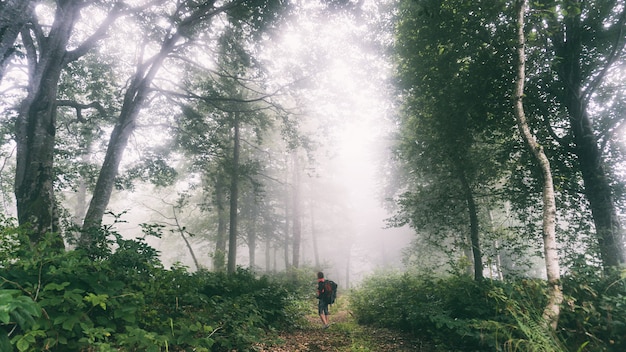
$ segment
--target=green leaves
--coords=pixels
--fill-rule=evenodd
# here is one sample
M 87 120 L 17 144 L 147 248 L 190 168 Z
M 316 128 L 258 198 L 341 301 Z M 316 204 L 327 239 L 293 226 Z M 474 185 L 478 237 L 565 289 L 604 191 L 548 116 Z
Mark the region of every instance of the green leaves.
M 270 327 L 290 326 L 295 317 L 284 312 L 294 312 L 292 295 L 280 284 L 265 278 L 256 278 L 254 274 L 244 270 L 228 275 L 201 271 L 191 274 L 181 265 L 166 271 L 155 257 L 156 251 L 141 240 L 126 240 L 116 237 L 116 253 L 103 251 L 96 261 L 90 258 L 87 251 L 77 251 L 38 255 L 28 252 L 20 259 L 0 267 L 0 351 L 85 350 L 93 348 L 100 351 L 127 350 L 155 351 L 172 350 L 187 350 L 208 351 L 222 349 L 248 350 L 253 342 L 258 341 Z M 36 292 L 37 302 L 26 294 L 30 290 Z
M 29 296 L 24 296 L 22 291 L 16 290 L 0 290 L 0 323 L 4 324 L 17 323 L 20 327 L 24 328 L 30 325 L 34 322 L 33 317 L 39 317 L 41 314 L 41 309 Z
M 97 295 L 93 293 L 88 293 L 83 299 L 88 302 L 92 304 L 92 306 L 100 306 L 103 310 L 107 310 L 106 303 L 110 297 L 107 294 Z
M 9 331 L 14 331 L 14 327 L 16 326 L 23 330 L 27 330 L 33 326 L 36 318 L 41 317 L 41 308 L 30 297 L 25 296 L 21 290 L 0 289 L 0 326 L 6 325 L 10 327 Z M 10 337 L 4 329 L 0 329 L 0 350 L 5 351 L 13 351 L 11 344 L 15 344 L 19 351 L 26 351 L 35 341 L 35 336 L 41 336 L 41 331 L 33 331 L 23 336 L 16 336 L 13 340 L 9 340 Z

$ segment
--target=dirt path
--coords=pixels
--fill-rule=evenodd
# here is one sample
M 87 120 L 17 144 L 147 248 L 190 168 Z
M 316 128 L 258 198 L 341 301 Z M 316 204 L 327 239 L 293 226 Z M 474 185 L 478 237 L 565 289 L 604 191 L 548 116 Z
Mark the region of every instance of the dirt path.
M 256 347 L 262 352 L 317 352 L 322 351 L 335 352 L 418 352 L 435 352 L 436 350 L 433 346 L 425 343 L 415 338 L 385 329 L 376 328 L 358 325 L 346 310 L 342 310 L 331 315 L 331 326 L 327 329 L 323 329 L 319 317 L 313 315 L 307 316 L 308 323 L 305 327 L 289 332 L 279 332 L 277 337 L 273 337 Z

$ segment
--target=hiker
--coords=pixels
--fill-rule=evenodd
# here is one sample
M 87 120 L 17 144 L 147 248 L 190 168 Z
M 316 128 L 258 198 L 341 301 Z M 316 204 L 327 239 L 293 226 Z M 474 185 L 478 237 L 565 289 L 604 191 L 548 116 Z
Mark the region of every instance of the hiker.
M 323 272 L 319 271 L 317 274 L 318 290 L 317 288 L 318 308 L 318 312 L 320 317 L 323 324 L 323 328 L 325 329 L 329 327 L 329 302 L 325 298 L 323 294 L 324 292 L 324 283 L 325 281 Z

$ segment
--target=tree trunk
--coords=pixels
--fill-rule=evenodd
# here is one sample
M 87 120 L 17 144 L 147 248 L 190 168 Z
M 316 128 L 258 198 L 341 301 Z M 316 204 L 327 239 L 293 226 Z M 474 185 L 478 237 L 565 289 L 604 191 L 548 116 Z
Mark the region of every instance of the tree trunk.
M 526 10 L 526 0 L 519 0 L 518 5 L 519 9 L 517 21 L 518 46 L 517 51 L 518 59 L 515 89 L 515 114 L 521 135 L 537 161 L 540 167 L 543 180 L 543 232 L 544 252 L 549 292 L 548 303 L 543 312 L 543 317 L 552 329 L 556 330 L 560 313 L 560 308 L 563 298 L 560 282 L 560 273 L 556 235 L 556 208 L 553 181 L 549 161 L 540 145 L 532 134 L 527 123 L 523 105 L 523 101 L 525 74 L 525 50 L 524 17 Z
M 226 254 L 226 230 L 227 228 L 226 223 L 227 215 L 225 211 L 224 177 L 221 171 L 217 176 L 215 188 L 215 194 L 218 222 L 215 252 L 213 256 L 213 265 L 215 271 L 222 272 L 226 270 L 226 262 L 225 258 Z
M 576 145 L 575 151 L 578 159 L 585 188 L 585 194 L 590 206 L 595 227 L 602 262 L 605 270 L 618 266 L 624 262 L 623 237 L 621 224 L 616 209 L 611 187 L 605 169 L 599 148 L 591 127 L 591 123 L 586 112 L 579 110 L 580 104 L 571 101 L 578 100 L 572 93 L 569 106 Z
M 273 272 L 277 272 L 278 270 L 277 264 L 277 260 L 278 254 L 277 256 L 278 248 L 276 247 L 274 248 L 273 265 Z
M 290 231 L 290 224 L 291 226 L 290 218 L 291 220 L 290 196 L 293 191 L 291 187 L 287 187 L 285 194 L 285 200 L 284 198 L 285 206 L 285 220 L 284 227 L 283 250 L 284 262 L 286 271 L 290 268 L 289 254 L 290 236 L 289 237 Z M 289 181 L 285 183 L 289 186 Z M 285 164 L 289 165 L 288 164 L 287 159 Z
M 184 231 L 179 228 L 179 232 L 191 256 L 193 261 L 196 268 L 196 270 L 200 270 L 201 268 L 194 251 L 187 237 L 185 236 Z
M 292 152 L 293 170 L 293 183 L 292 187 L 293 191 L 292 205 L 293 241 L 293 247 L 292 249 L 293 253 L 292 265 L 294 268 L 298 268 L 300 263 L 300 252 L 302 232 L 301 218 L 300 179 L 300 175 L 299 158 L 296 152 Z
M 347 291 L 350 287 L 351 273 L 351 268 L 352 248 L 352 244 L 350 244 L 347 253 L 346 257 L 345 278 L 345 288 Z
M 238 221 L 237 217 L 238 209 L 239 158 L 240 150 L 239 122 L 238 113 L 235 113 L 233 121 L 234 137 L 234 141 L 232 167 L 231 177 L 230 198 L 230 216 L 229 239 L 228 261 L 227 268 L 227 272 L 232 275 L 236 270 L 237 240 L 237 225 Z
M 0 4 L 0 81 L 2 81 L 6 67 L 16 51 L 16 41 L 19 34 L 26 23 L 30 20 L 34 6 L 34 2 L 29 0 L 6 0 Z
M 312 242 L 314 254 L 315 268 L 320 268 L 320 263 L 318 245 L 317 232 L 316 228 L 315 209 L 314 210 L 315 205 L 312 201 L 311 204 L 310 210 L 311 214 L 311 232 Z
M 268 233 L 265 242 L 265 267 L 266 273 L 270 273 L 271 271 L 271 238 L 269 234 Z
M 84 177 L 81 176 L 78 180 L 78 185 L 75 194 L 75 202 L 74 213 L 72 219 L 73 224 L 77 227 L 83 223 L 86 212 L 87 206 L 87 199 L 88 187 L 87 182 Z M 84 164 L 88 164 L 90 160 L 89 155 L 85 153 L 81 155 L 81 160 Z
M 59 221 L 53 187 L 54 175 L 53 170 L 56 126 L 56 101 L 59 79 L 62 71 L 68 62 L 68 53 L 66 49 L 74 26 L 79 17 L 81 2 L 68 1 L 58 3 L 53 24 L 47 37 L 43 38 L 43 45 L 38 56 L 31 38 L 27 34 L 23 36 L 31 68 L 28 95 L 22 103 L 16 123 L 16 144 L 17 142 L 15 189 L 19 224 L 31 226 L 29 234 L 31 242 L 38 243 L 47 232 L 57 233 L 59 229 Z M 54 247 L 63 247 L 63 240 L 60 234 L 54 241 Z
M 601 259 L 605 269 L 618 266 L 624 262 L 623 234 L 614 199 L 599 145 L 587 109 L 587 102 L 584 97 L 588 95 L 584 90 L 583 75 L 581 65 L 583 47 L 582 40 L 585 30 L 582 26 L 582 20 L 580 14 L 568 16 L 565 21 L 565 36 L 567 40 L 555 38 L 556 55 L 561 59 L 556 62 L 558 74 L 561 82 L 566 82 L 563 92 L 563 102 L 567 109 L 574 138 L 575 150 L 585 188 L 585 194 L 590 206 L 598 240 Z M 585 89 L 590 90 L 595 88 L 599 81 L 593 83 Z
M 503 270 L 502 266 L 501 253 L 500 247 L 498 239 L 494 239 L 493 246 L 495 253 L 495 257 L 496 275 L 499 280 L 504 280 Z M 488 214 L 489 223 L 491 228 L 493 232 L 497 231 L 495 227 L 493 216 L 491 209 L 489 209 Z
M 250 226 L 248 226 L 248 231 L 247 236 L 248 240 L 249 264 L 249 269 L 255 271 L 256 261 L 256 254 L 257 232 L 257 226 L 258 208 L 255 203 L 254 193 L 250 193 L 250 197 L 247 197 L 253 199 L 246 199 L 251 208 L 249 214 L 249 220 Z
M 200 270 L 201 266 L 198 261 L 192 246 L 188 239 L 185 235 L 185 231 L 183 225 L 182 227 L 180 223 L 176 212 L 176 207 L 172 207 L 172 211 L 177 230 L 181 236 L 191 256 L 193 261 L 196 268 L 196 270 Z
M 248 242 L 249 266 L 250 270 L 255 270 L 256 260 L 256 233 L 253 229 L 248 232 Z
M 483 275 L 484 269 L 482 261 L 482 255 L 479 240 L 479 229 L 477 209 L 472 191 L 463 171 L 460 170 L 459 175 L 464 194 L 470 221 L 470 239 L 473 259 L 474 275 L 474 279 L 478 281 L 482 280 L 484 277 Z
M 111 134 L 103 164 L 100 171 L 89 207 L 87 211 L 83 225 L 84 233 L 81 239 L 81 245 L 88 245 L 91 241 L 88 230 L 99 227 L 110 199 L 123 155 L 129 139 L 136 127 L 136 120 L 149 94 L 149 89 L 154 78 L 160 69 L 164 60 L 174 48 L 180 37 L 178 32 L 165 40 L 159 53 L 150 61 L 151 65 L 140 65 L 132 80 L 130 85 L 125 94 L 120 114 Z

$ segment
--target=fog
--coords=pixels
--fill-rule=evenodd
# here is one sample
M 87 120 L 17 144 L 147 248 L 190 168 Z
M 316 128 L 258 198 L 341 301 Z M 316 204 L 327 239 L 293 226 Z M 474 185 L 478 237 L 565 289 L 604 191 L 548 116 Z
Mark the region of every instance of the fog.
M 303 4 L 301 12 L 275 30 L 261 55 L 277 86 L 291 80 L 303 79 L 308 87 L 305 94 L 299 97 L 298 107 L 301 129 L 315 144 L 302 181 L 302 237 L 300 266 L 314 270 L 324 270 L 326 275 L 344 286 L 353 286 L 375 270 L 402 269 L 402 253 L 414 236 L 409 229 L 386 229 L 385 221 L 391 214 L 385 210 L 381 161 L 390 157 L 387 141 L 393 131 L 393 91 L 389 81 L 391 65 L 376 41 L 386 34 L 370 27 L 382 19 L 375 18 L 380 11 L 373 2 L 366 2 L 358 16 L 345 12 L 331 15 L 316 6 Z M 210 229 L 203 235 L 183 237 L 177 228 L 193 228 L 192 224 L 209 215 L 192 205 L 177 213 L 174 205 L 177 197 L 192 182 L 188 179 L 166 188 L 144 184 L 136 186 L 135 192 L 124 191 L 115 193 L 108 208 L 116 215 L 124 212 L 115 228 L 126 237 L 141 236 L 141 223 L 157 223 L 165 226 L 162 238 L 145 238 L 149 243 L 161 252 L 162 261 L 166 267 L 179 263 L 195 271 L 196 267 L 192 253 L 201 267 L 211 269 L 214 246 Z M 280 249 L 272 248 L 270 270 L 285 270 L 284 255 Z M 264 242 L 259 240 L 256 245 L 256 259 L 254 270 L 266 271 Z M 237 265 L 248 267 L 248 249 L 244 238 L 239 238 Z M 133 151 L 126 151 L 125 163 L 133 162 Z M 318 255 L 314 251 L 316 236 Z M 370 37 L 371 33 L 377 33 L 377 38 Z M 142 133 L 150 137 L 154 133 Z
M 294 106 L 300 132 L 312 141 L 302 178 L 302 236 L 300 266 L 312 270 L 324 270 L 326 275 L 346 287 L 354 285 L 375 270 L 402 269 L 403 251 L 414 237 L 409 229 L 386 229 L 385 220 L 391 215 L 386 209 L 382 188 L 384 171 L 381 161 L 389 158 L 388 141 L 393 131 L 393 89 L 390 81 L 391 67 L 381 43 L 393 36 L 384 30 L 385 10 L 379 7 L 384 2 L 362 1 L 360 10 L 328 12 L 316 1 L 301 1 L 296 15 L 269 32 L 258 54 L 274 87 L 288 86 L 295 81 L 306 88 L 295 88 L 285 94 Z M 199 183 L 199 174 L 184 174 L 173 186 L 157 187 L 149 183 L 136 181 L 132 189 L 114 190 L 104 222 L 126 238 L 141 237 L 160 252 L 165 268 L 179 263 L 195 271 L 198 266 L 212 270 L 212 253 L 215 249 L 215 228 L 206 226 L 207 218 L 216 216 L 201 210 L 200 190 L 192 188 Z M 125 153 L 120 172 L 123 173 L 145 157 L 144 148 L 168 147 L 169 137 L 166 130 L 153 126 L 154 111 L 177 113 L 175 106 L 166 106 L 156 100 L 141 113 L 144 126 L 137 129 Z M 79 184 L 56 194 L 79 224 L 89 201 Z M 265 244 L 260 240 L 256 242 L 254 270 L 261 272 L 285 270 L 284 252 L 272 247 L 270 269 L 265 262 Z M 125 31 L 111 33 L 112 42 L 107 42 L 107 51 L 120 56 L 119 62 L 131 62 L 136 54 L 129 49 L 114 44 L 133 30 L 126 27 Z M 241 233 L 238 241 L 237 264 L 248 268 L 248 247 Z M 143 235 L 141 223 L 163 225 L 161 238 Z M 173 166 L 182 169 L 189 161 L 182 155 L 173 155 L 170 160 Z M 92 151 L 94 163 L 104 156 L 106 142 L 101 140 L 100 148 Z M 161 78 L 160 82 L 172 81 L 177 74 L 175 68 L 168 68 Z M 5 77 L 4 84 L 26 80 L 19 72 Z M 14 200 L 3 197 L 6 212 L 15 215 Z M 182 194 L 190 194 L 189 204 L 182 208 L 175 206 Z M 102 126 L 106 136 L 112 127 Z M 16 146 L 3 146 L 9 151 Z

